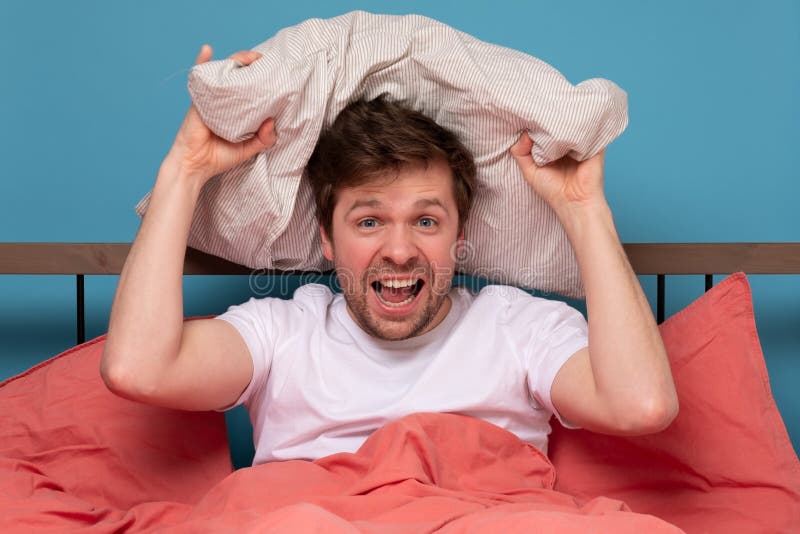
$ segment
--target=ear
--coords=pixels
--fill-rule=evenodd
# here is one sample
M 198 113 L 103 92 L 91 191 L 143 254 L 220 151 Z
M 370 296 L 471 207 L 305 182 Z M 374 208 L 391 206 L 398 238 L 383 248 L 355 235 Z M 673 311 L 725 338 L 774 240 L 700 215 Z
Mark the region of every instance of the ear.
M 319 229 L 321 237 L 323 254 L 326 259 L 333 262 L 334 257 L 333 250 L 333 246 L 331 241 L 327 235 L 322 225 L 320 223 Z
M 458 258 L 462 258 L 463 251 L 465 244 L 464 238 L 465 234 L 464 229 L 462 228 L 457 238 L 457 242 L 456 257 Z

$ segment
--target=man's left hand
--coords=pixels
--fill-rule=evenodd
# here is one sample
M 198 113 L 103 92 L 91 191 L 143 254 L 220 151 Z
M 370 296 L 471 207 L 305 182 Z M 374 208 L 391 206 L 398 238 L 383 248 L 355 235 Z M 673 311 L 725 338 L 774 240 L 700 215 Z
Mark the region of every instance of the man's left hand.
M 531 185 L 536 193 L 540 196 L 559 214 L 574 207 L 605 201 L 603 190 L 603 180 L 604 150 L 587 160 L 579 162 L 567 156 L 544 166 L 537 166 L 531 155 L 533 142 L 527 132 L 522 132 L 520 138 L 510 149 L 527 182 Z

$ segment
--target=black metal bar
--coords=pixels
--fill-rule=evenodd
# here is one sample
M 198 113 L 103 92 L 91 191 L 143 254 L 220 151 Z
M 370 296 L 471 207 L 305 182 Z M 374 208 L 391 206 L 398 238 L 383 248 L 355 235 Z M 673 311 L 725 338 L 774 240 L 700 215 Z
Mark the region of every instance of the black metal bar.
M 665 316 L 665 274 L 657 274 L 657 323 L 660 324 L 664 322 Z
M 84 293 L 84 274 L 76 274 L 76 286 L 77 292 L 76 296 L 77 308 L 77 344 L 82 344 L 85 340 L 85 316 Z
M 713 274 L 705 274 L 705 290 L 706 292 L 710 290 L 713 286 Z

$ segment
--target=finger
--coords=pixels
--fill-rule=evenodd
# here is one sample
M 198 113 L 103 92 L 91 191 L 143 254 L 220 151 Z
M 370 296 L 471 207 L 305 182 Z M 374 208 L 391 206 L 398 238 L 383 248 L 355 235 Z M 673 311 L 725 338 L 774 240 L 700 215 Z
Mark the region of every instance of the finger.
M 249 65 L 256 60 L 261 57 L 261 54 L 257 52 L 248 50 L 239 51 L 228 57 L 231 59 L 233 59 L 238 62 L 245 66 Z
M 276 135 L 274 127 L 274 119 L 271 118 L 264 122 L 256 133 L 253 138 L 243 142 L 242 148 L 244 160 L 248 159 L 261 151 L 274 145 L 276 140 Z
M 257 132 L 256 131 L 256 136 L 261 142 L 265 147 L 270 147 L 275 144 L 276 140 L 275 122 L 273 117 L 264 122 Z
M 533 144 L 533 142 L 527 132 L 522 132 L 521 136 L 515 144 L 509 150 L 520 168 L 525 175 L 535 172 L 537 167 L 531 155 L 531 151 Z
M 211 59 L 213 52 L 211 46 L 207 44 L 203 44 L 196 58 L 195 64 L 200 64 L 208 61 Z
M 603 149 L 595 156 L 597 158 L 601 165 L 604 163 L 605 155 L 606 151 L 607 150 Z
M 530 155 L 530 151 L 533 145 L 533 142 L 527 132 L 523 131 L 520 135 L 515 144 L 510 148 L 511 152 L 514 157 L 518 157 L 528 155 Z

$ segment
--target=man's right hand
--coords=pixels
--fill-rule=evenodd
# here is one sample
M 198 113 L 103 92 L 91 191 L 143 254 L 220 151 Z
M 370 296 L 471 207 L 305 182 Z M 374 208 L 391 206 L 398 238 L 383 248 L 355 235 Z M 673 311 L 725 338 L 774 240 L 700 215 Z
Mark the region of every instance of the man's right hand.
M 202 186 L 212 177 L 234 167 L 275 144 L 276 137 L 273 118 L 267 119 L 252 138 L 238 143 L 231 143 L 214 134 L 203 122 L 193 103 L 189 109 L 166 158 L 165 162 Z M 262 56 L 255 51 L 240 51 L 229 56 L 246 66 Z M 196 65 L 209 61 L 213 52 L 209 45 L 203 45 L 196 59 Z
M 123 397 L 151 404 L 178 409 L 197 410 L 217 409 L 231 405 L 246 387 L 253 376 L 253 364 L 245 341 L 233 326 L 223 321 L 212 319 L 184 322 L 182 285 L 187 241 L 200 190 L 208 179 L 241 163 L 275 143 L 273 120 L 264 121 L 254 138 L 238 143 L 230 143 L 213 134 L 201 119 L 195 107 L 191 106 L 176 136 L 175 142 L 160 168 L 148 207 L 121 273 L 110 316 L 108 333 L 100 366 L 101 375 L 110 390 Z M 244 65 L 249 65 L 259 57 L 257 53 L 245 51 L 230 56 Z M 203 46 L 197 58 L 197 64 L 211 60 L 211 47 Z

